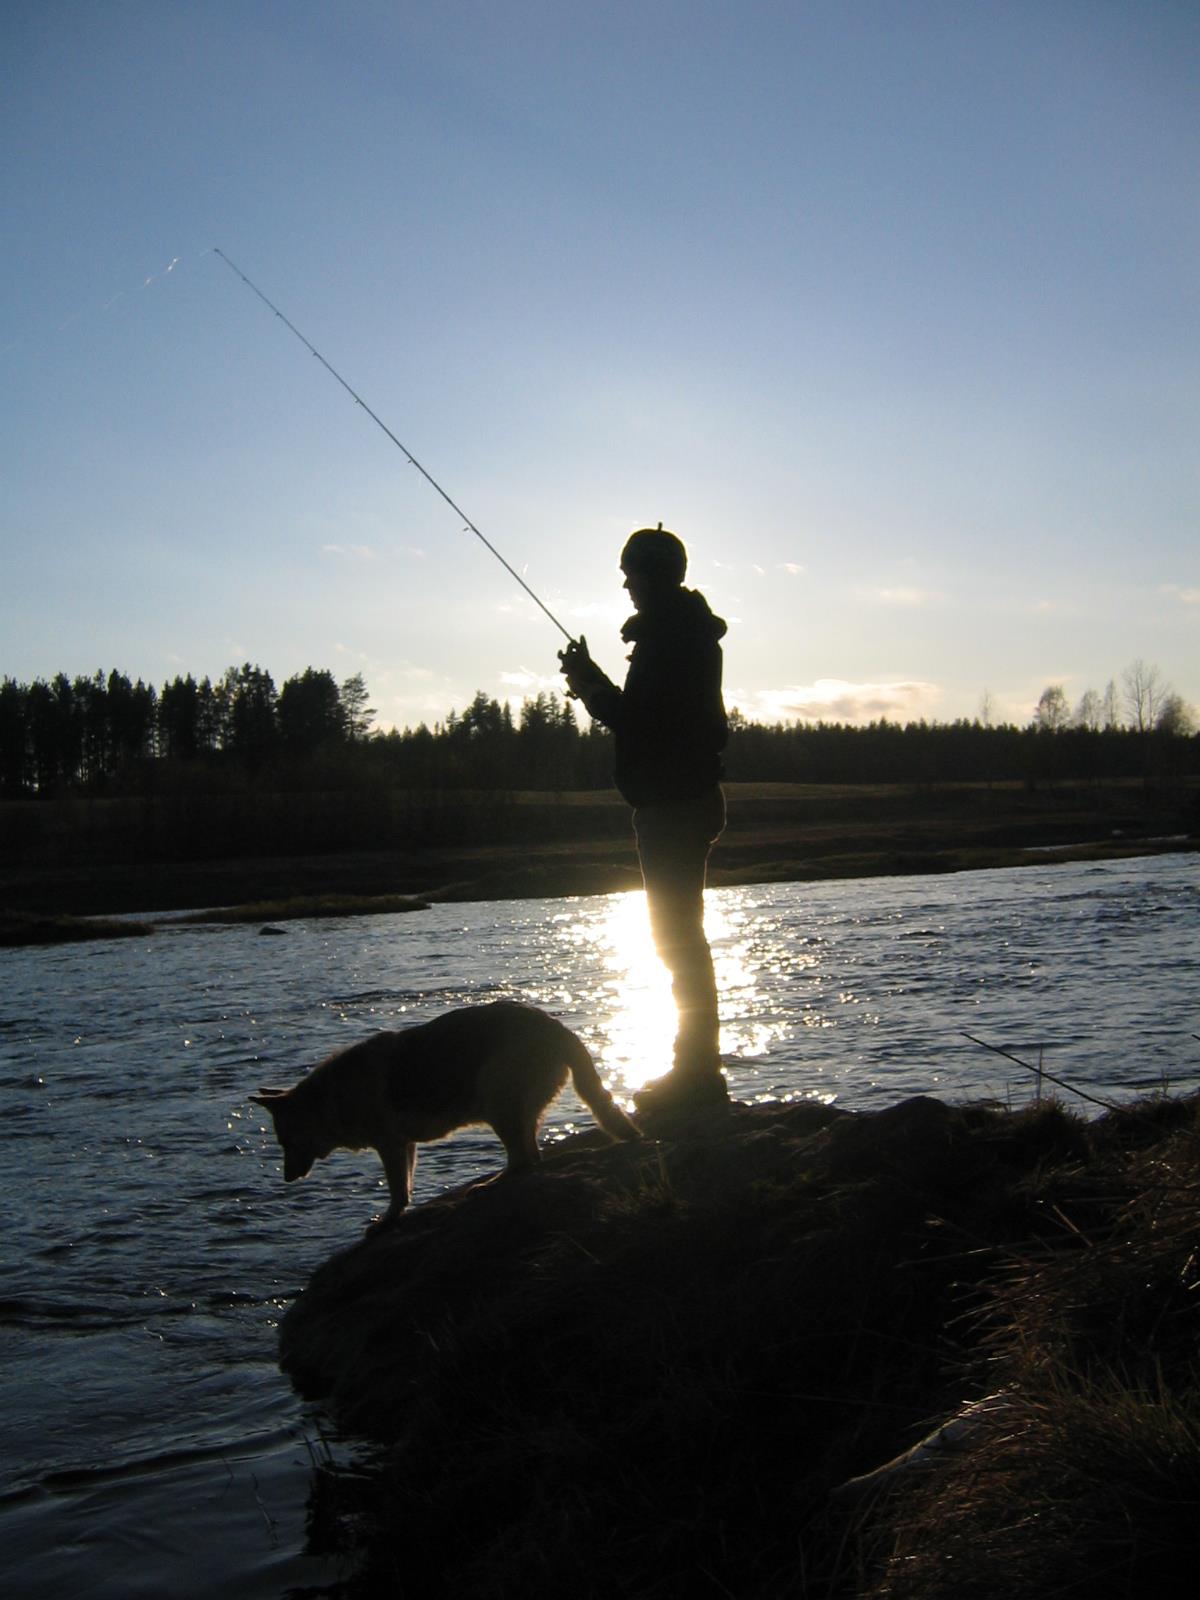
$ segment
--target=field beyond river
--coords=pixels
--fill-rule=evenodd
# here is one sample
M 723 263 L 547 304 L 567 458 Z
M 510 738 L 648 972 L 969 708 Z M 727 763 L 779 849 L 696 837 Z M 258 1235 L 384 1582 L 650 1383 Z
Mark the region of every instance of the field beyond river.
M 469 901 L 606 893 L 640 886 L 628 808 L 615 792 L 327 791 L 292 794 L 252 790 L 239 794 L 168 794 L 134 798 L 9 802 L 0 807 L 0 905 L 6 913 L 83 916 L 158 912 L 252 904 L 269 916 L 272 904 L 319 896 L 360 897 L 365 911 L 376 896 Z M 1123 780 L 1110 783 L 890 785 L 728 784 L 729 822 L 711 857 L 710 881 L 717 886 L 938 872 L 1194 849 L 1200 787 L 1194 780 L 1157 788 Z

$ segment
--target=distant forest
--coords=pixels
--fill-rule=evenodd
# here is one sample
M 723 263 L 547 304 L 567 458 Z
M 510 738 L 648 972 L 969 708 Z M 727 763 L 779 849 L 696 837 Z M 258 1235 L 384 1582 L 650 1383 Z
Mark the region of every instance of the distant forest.
M 222 792 L 252 785 L 286 792 L 383 784 L 410 790 L 562 791 L 604 789 L 611 781 L 611 735 L 598 725 L 580 725 L 570 701 L 548 692 L 524 701 L 516 711 L 479 691 L 468 707 L 432 727 L 376 732 L 364 680 L 357 674 L 339 683 L 328 670 L 309 668 L 276 687 L 269 672 L 246 663 L 213 682 L 180 676 L 158 689 L 118 672 L 21 684 L 7 677 L 0 684 L 0 799 L 142 795 L 191 789 Z M 733 711 L 726 765 L 730 782 L 915 783 L 1143 779 L 1168 781 L 1200 773 L 1200 744 L 1189 709 L 1140 661 L 1125 672 L 1123 693 L 1087 694 L 1072 712 L 1059 685 L 1048 686 L 1029 725 L 993 724 L 985 715 L 973 721 L 759 724 Z

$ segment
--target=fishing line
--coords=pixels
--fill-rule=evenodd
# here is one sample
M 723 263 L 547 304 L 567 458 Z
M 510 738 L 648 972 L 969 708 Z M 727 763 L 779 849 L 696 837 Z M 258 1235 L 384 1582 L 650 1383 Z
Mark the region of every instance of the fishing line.
M 569 642 L 575 642 L 569 631 L 554 615 L 525 581 L 422 464 L 413 455 L 376 413 L 273 302 L 216 246 L 213 251 L 301 342 L 402 453 L 409 462 L 462 520 L 466 531 L 472 532 L 514 579 Z
M 28 333 L 19 338 L 11 340 L 0 347 L 0 358 L 24 347 L 34 353 L 39 353 L 40 342 L 49 334 L 61 334 L 84 318 L 110 313 L 119 302 L 132 299 L 144 292 L 161 279 L 168 278 L 187 257 L 174 256 L 164 268 L 145 277 L 139 284 L 128 289 L 118 289 L 100 306 L 88 305 L 72 312 L 59 322 L 41 332 Z M 204 250 L 198 254 L 203 255 L 210 252 Z

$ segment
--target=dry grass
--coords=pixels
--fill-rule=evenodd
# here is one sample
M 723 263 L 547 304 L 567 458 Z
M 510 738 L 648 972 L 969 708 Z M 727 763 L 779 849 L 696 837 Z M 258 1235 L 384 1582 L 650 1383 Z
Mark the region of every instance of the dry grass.
M 887 1506 L 863 1539 L 883 1565 L 865 1591 L 874 1600 L 970 1600 L 1002 1594 L 1016 1600 L 1063 1594 L 1110 1600 L 1189 1593 L 1194 1582 L 1200 1495 L 1200 1238 L 1196 1229 L 1200 1186 L 1200 1140 L 1193 1102 L 1150 1102 L 1135 1111 L 1115 1112 L 1090 1129 L 1090 1160 L 1046 1174 L 1038 1187 L 1037 1202 L 1056 1225 L 1035 1246 L 1010 1251 L 988 1284 L 988 1302 L 976 1320 L 969 1372 L 1003 1388 L 1009 1404 L 987 1422 L 973 1448 L 917 1481 L 916 1492 Z
M 389 1574 L 389 1593 L 475 1597 L 826 1597 L 1173 1594 L 1158 1582 L 1190 1541 L 1197 1486 L 1196 1100 L 1150 1102 L 1087 1124 L 1053 1103 L 1019 1114 L 919 1100 L 855 1117 L 812 1106 L 740 1108 L 707 1114 L 643 1147 L 559 1147 L 539 1175 L 482 1186 L 425 1207 L 322 1268 L 284 1326 L 284 1360 L 306 1392 L 323 1392 L 346 1424 L 386 1441 L 389 1465 L 372 1484 L 368 1564 Z M 846 1505 L 831 1495 L 840 1483 L 893 1457 L 964 1401 L 1002 1386 L 1011 1396 L 964 1450 L 870 1501 Z

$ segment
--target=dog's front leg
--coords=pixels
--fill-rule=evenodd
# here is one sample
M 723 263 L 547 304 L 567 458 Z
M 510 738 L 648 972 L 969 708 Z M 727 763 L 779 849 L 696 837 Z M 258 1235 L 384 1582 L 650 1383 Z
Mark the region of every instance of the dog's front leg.
M 417 1156 L 417 1144 L 412 1141 L 405 1141 L 379 1151 L 387 1179 L 390 1193 L 390 1204 L 382 1219 L 383 1224 L 392 1223 L 399 1218 L 411 1200 L 413 1174 Z

